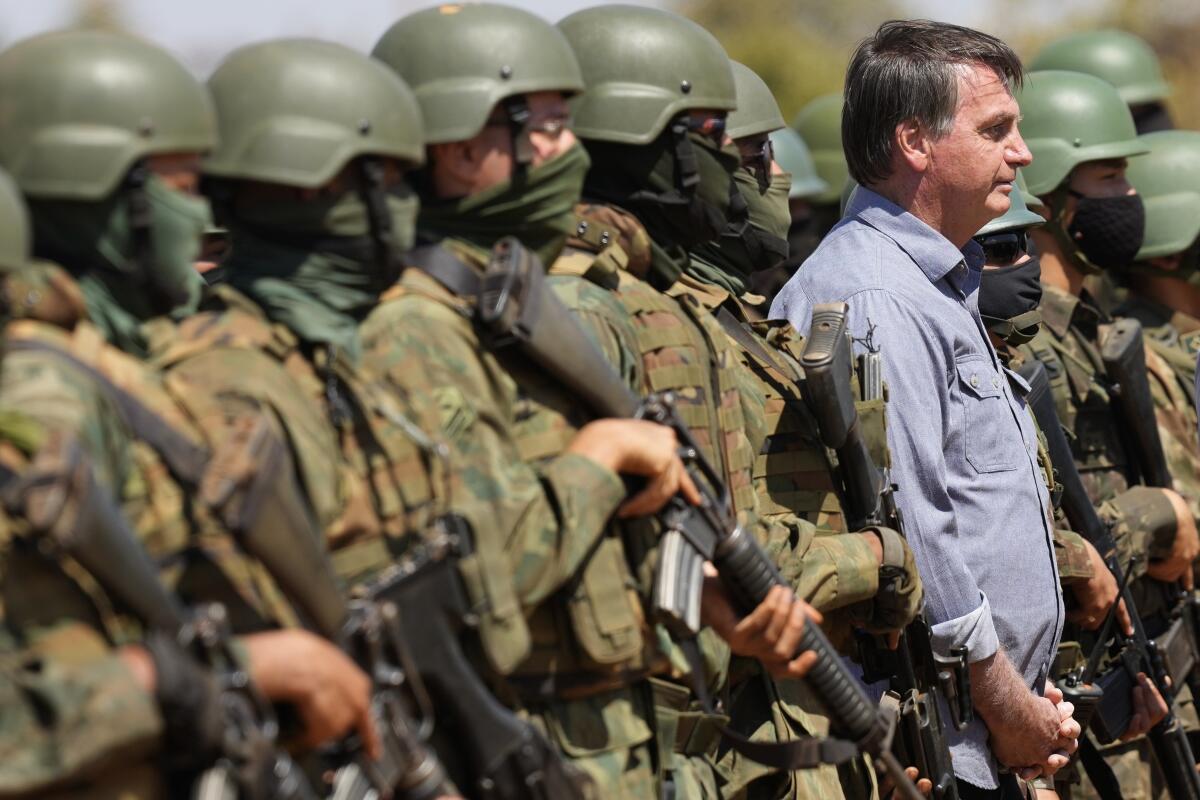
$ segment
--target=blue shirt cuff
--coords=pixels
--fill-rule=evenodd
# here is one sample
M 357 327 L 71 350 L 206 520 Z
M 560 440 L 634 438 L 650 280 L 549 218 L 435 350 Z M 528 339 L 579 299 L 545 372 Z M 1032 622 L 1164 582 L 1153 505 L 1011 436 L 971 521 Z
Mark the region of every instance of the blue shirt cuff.
M 966 647 L 968 654 L 968 662 L 974 663 L 992 656 L 1000 648 L 987 597 L 981 592 L 981 605 L 964 616 L 934 624 L 931 629 L 933 650 L 939 655 L 949 658 L 951 649 L 958 647 Z

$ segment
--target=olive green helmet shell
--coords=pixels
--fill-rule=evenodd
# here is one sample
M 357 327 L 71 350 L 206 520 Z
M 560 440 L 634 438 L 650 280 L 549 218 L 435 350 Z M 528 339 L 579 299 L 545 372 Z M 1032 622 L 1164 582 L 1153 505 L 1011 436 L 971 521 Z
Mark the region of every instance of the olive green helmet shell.
M 20 269 L 25 266 L 30 256 L 31 244 L 29 215 L 20 190 L 6 173 L 0 170 L 0 274 Z
M 838 92 L 817 97 L 804 106 L 794 119 L 792 125 L 808 145 L 819 175 L 828 185 L 828 190 L 813 202 L 829 204 L 838 202 L 849 177 L 849 172 L 842 146 L 841 136 L 842 94 Z
M 1041 225 L 1046 222 L 1045 218 L 1029 209 L 1026 199 L 1033 196 L 1028 193 L 1021 171 L 1017 170 L 1017 177 L 1010 195 L 1010 208 L 1002 215 L 990 221 L 979 230 L 976 235 L 983 235 L 1023 229 L 1036 225 Z
M 737 109 L 729 113 L 726 125 L 726 133 L 735 140 L 784 128 L 786 124 L 773 93 L 762 78 L 750 68 L 739 62 L 730 60 L 733 71 L 737 103 Z
M 481 131 L 497 103 L 508 97 L 542 91 L 560 91 L 570 95 L 583 91 L 584 83 L 574 55 L 561 33 L 547 21 L 527 11 L 494 3 L 446 4 L 410 14 L 392 25 L 376 44 L 371 54 L 394 70 L 415 92 L 424 118 L 426 142 L 430 144 L 469 140 Z
M 769 134 L 776 162 L 786 171 L 791 174 L 791 185 L 788 197 L 806 199 L 822 196 L 828 191 L 829 186 L 818 174 L 811 154 L 802 137 L 793 129 L 786 127 L 773 131 Z
M 249 45 L 231 52 L 212 75 L 208 83 L 218 112 L 220 144 L 203 166 L 206 176 L 267 182 L 305 188 L 315 188 L 329 182 L 353 158 L 365 155 L 391 157 L 413 165 L 422 163 L 424 155 L 420 112 L 412 92 L 397 76 L 380 63 L 343 45 L 311 39 L 285 39 Z
M 1123 101 L 1130 106 L 1165 100 L 1169 92 L 1158 58 L 1148 43 L 1133 34 L 1117 30 L 1100 30 L 1073 34 L 1057 40 L 1045 47 L 1031 63 L 1030 70 L 1066 70 L 1086 73 L 1106 81 L 1116 87 Z
M 642 146 L 653 141 L 676 115 L 693 109 L 734 110 L 738 105 L 734 76 L 727 54 L 712 34 L 694 22 L 670 11 L 627 5 L 603 5 L 575 12 L 558 23 L 578 58 L 587 91 L 577 99 L 574 109 L 574 131 L 583 138 Z
M 1044 196 L 1062 184 L 1075 166 L 1086 162 L 1127 157 L 1146 153 L 1145 145 L 1138 140 L 1133 119 L 1129 109 L 1112 85 L 1093 76 L 1077 72 L 1053 71 L 1029 72 L 1017 96 L 1022 116 L 1020 131 L 1033 156 L 1032 164 L 1024 168 L 1025 179 L 1032 194 Z
M 1127 176 L 1143 199 L 1146 215 L 1145 237 L 1137 258 L 1141 260 L 1183 252 L 1200 236 L 1200 132 L 1173 130 L 1145 134 L 1140 138 L 1150 151 L 1147 155 L 1130 162 Z
M 212 104 L 204 87 L 172 56 L 160 48 L 128 36 L 96 31 L 59 31 L 21 41 L 0 54 L 0 166 L 9 171 L 26 196 L 91 201 L 110 195 L 138 159 L 154 154 L 207 151 L 216 144 L 216 125 Z

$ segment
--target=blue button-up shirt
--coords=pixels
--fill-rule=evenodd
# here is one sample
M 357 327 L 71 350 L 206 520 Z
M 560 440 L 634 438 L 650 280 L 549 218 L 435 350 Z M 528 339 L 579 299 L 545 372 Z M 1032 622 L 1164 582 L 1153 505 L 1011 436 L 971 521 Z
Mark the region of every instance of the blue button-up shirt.
M 984 256 L 974 241 L 961 251 L 928 225 L 876 193 L 859 188 L 845 216 L 785 286 L 772 305 L 771 316 L 788 318 L 799 331 L 808 331 L 814 304 L 844 300 L 849 306 L 849 325 L 855 337 L 880 348 L 888 391 L 888 436 L 896 498 L 926 591 L 926 611 L 933 630 L 935 649 L 946 655 L 952 647 L 967 646 L 971 662 L 989 657 L 1000 646 L 1033 690 L 1040 694 L 1061 634 L 1063 611 L 1053 547 L 1049 495 L 1039 465 L 1037 435 L 1024 401 L 1026 383 L 999 363 L 978 314 L 978 290 Z M 948 732 L 956 775 L 984 789 L 997 786 L 996 764 L 987 747 L 987 730 L 978 719 L 962 733 Z

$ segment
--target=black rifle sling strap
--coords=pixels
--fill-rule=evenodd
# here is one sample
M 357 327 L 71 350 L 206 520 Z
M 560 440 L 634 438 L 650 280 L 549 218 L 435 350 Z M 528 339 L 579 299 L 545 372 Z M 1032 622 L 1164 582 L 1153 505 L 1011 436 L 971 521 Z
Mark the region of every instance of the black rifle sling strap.
M 724 741 L 735 751 L 755 762 L 780 770 L 810 769 L 822 764 L 841 764 L 853 759 L 859 752 L 857 745 L 849 741 L 835 738 L 800 737 L 788 742 L 754 742 L 724 725 L 718 729 Z M 409 265 L 424 272 L 453 294 L 473 303 L 478 297 L 484 283 L 477 271 L 437 244 L 419 248 L 408 257 Z M 706 714 L 720 716 L 706 688 L 704 663 L 694 639 L 677 640 L 689 663 L 693 691 Z M 767 357 L 768 364 L 775 361 Z
M 13 338 L 4 343 L 8 350 L 45 353 L 60 359 L 94 380 L 105 396 L 115 407 L 132 432 L 158 453 L 174 477 L 189 489 L 194 489 L 200 485 L 210 458 L 206 449 L 192 442 L 172 428 L 154 411 L 133 395 L 115 384 L 97 368 L 58 346 L 45 341 Z

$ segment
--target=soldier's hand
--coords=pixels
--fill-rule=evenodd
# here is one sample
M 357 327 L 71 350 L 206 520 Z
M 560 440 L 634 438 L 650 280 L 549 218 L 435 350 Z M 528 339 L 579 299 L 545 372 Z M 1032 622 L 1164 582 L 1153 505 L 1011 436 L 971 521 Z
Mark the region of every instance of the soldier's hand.
M 1125 732 L 1121 737 L 1121 741 L 1128 741 L 1146 733 L 1166 717 L 1168 710 L 1168 705 L 1155 685 L 1145 673 L 1138 673 L 1137 678 L 1138 685 L 1132 688 L 1132 699 L 1133 715 Z
M 816 654 L 808 651 L 797 656 L 796 652 L 806 619 L 820 624 L 822 616 L 785 586 L 773 587 L 764 601 L 749 614 L 743 617 L 738 614 L 714 569 L 706 563 L 702 602 L 702 620 L 727 642 L 735 654 L 758 659 L 773 676 L 779 678 L 802 678 L 816 661 Z
M 1085 579 L 1070 581 L 1069 586 L 1077 602 L 1077 608 L 1068 612 L 1067 619 L 1087 630 L 1096 630 L 1101 627 L 1114 603 L 1118 600 L 1118 585 L 1112 573 L 1104 562 L 1103 558 L 1091 543 L 1084 541 L 1083 544 L 1087 551 L 1092 565 L 1092 577 Z M 1126 635 L 1133 635 L 1132 623 L 1123 599 L 1117 607 L 1117 620 Z
M 1147 567 L 1147 574 L 1154 579 L 1167 582 L 1181 581 L 1186 589 L 1192 589 L 1194 584 L 1193 563 L 1200 554 L 1200 537 L 1186 501 L 1174 491 L 1167 489 L 1161 490 L 1170 501 L 1176 515 L 1176 531 L 1169 554 L 1164 558 L 1152 560 Z
M 904 769 L 905 774 L 914 784 L 919 792 L 928 797 L 932 795 L 933 785 L 931 779 L 921 777 L 918 768 L 909 766 Z M 885 772 L 875 772 L 879 785 L 879 794 L 880 798 L 896 797 L 892 793 L 895 787 L 890 775 Z
M 339 649 L 324 639 L 302 630 L 282 630 L 254 634 L 243 638 L 249 657 L 251 678 L 269 700 L 295 705 L 306 730 L 300 746 L 311 748 L 344 737 L 352 731 L 357 732 L 368 755 L 376 759 L 381 753 L 380 741 L 369 714 L 371 679 Z
M 582 427 L 568 446 L 567 451 L 583 455 L 616 473 L 646 478 L 646 486 L 621 506 L 619 516 L 623 518 L 642 516 L 655 513 L 676 494 L 682 494 L 690 503 L 699 504 L 702 499 L 678 455 L 679 444 L 673 431 L 668 427 L 643 420 L 604 419 L 594 421 Z

